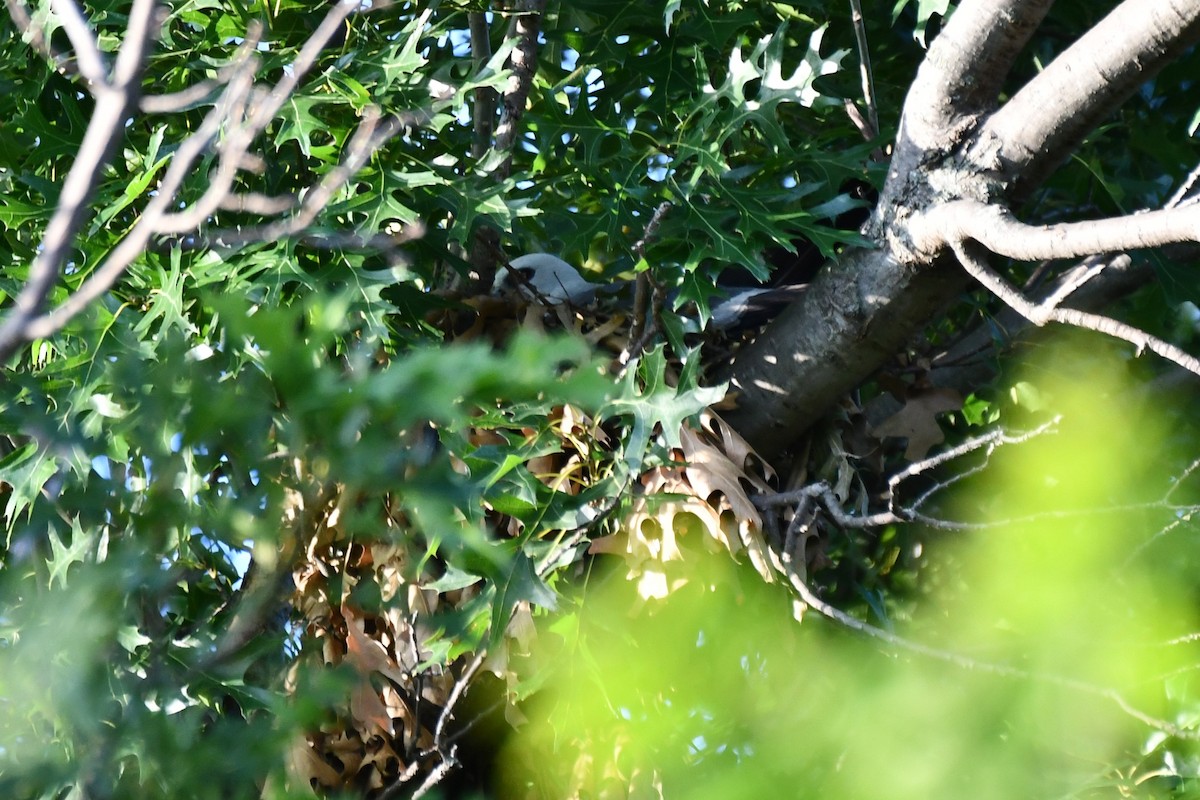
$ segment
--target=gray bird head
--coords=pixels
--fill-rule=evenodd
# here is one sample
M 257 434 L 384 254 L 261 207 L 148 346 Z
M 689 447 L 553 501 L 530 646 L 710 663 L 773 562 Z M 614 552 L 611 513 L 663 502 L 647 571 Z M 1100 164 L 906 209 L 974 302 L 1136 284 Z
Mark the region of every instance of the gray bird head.
M 528 299 L 540 299 L 553 305 L 567 303 L 574 306 L 586 306 L 593 302 L 599 285 L 588 282 L 580 274 L 578 270 L 558 257 L 543 252 L 519 256 L 509 262 L 509 268 L 502 268 L 498 271 L 493 287 L 493 293 L 499 293 L 507 289 L 514 288 Z M 517 280 L 509 273 L 513 269 L 524 278 L 525 283 Z M 535 298 L 531 288 L 540 296 Z

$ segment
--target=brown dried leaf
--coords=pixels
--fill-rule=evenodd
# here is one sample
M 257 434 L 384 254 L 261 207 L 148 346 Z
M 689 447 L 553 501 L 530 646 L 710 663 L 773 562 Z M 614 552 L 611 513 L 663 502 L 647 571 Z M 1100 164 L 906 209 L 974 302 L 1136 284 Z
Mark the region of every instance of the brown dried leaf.
M 874 428 L 874 433 L 879 436 L 903 437 L 909 439 L 904 456 L 910 460 L 918 460 L 924 457 L 932 447 L 944 441 L 944 435 L 936 419 L 937 414 L 962 408 L 963 399 L 959 393 L 950 388 L 925 388 L 921 389 L 910 389 L 905 407 Z
M 768 481 L 776 479 L 775 471 L 752 447 L 748 442 L 711 409 L 706 409 L 700 413 L 699 420 L 704 429 L 720 440 L 720 449 L 724 452 L 731 462 L 742 469 L 746 477 L 759 491 L 767 491 L 769 487 Z
M 694 432 L 685 426 L 680 430 L 681 446 L 687 463 L 684 470 L 688 480 L 697 496 L 706 500 L 715 492 L 722 493 L 739 519 L 747 520 L 756 529 L 761 528 L 761 517 L 741 484 L 742 479 L 749 479 L 744 469 L 738 466 L 717 448 L 706 443 Z
M 367 734 L 372 726 L 389 737 L 394 735 L 392 720 L 383 702 L 369 680 L 363 677 L 351 694 L 350 710 L 351 716 L 359 730 Z
M 343 606 L 342 610 L 347 629 L 346 648 L 346 657 L 364 676 L 375 671 L 401 685 L 406 681 L 407 676 L 389 654 L 382 644 L 366 635 L 364 620 L 356 614 L 350 606 Z
M 289 774 L 296 783 L 309 788 L 314 781 L 320 786 L 332 788 L 341 784 L 341 775 L 317 753 L 305 738 L 297 736 L 289 749 L 287 760 Z

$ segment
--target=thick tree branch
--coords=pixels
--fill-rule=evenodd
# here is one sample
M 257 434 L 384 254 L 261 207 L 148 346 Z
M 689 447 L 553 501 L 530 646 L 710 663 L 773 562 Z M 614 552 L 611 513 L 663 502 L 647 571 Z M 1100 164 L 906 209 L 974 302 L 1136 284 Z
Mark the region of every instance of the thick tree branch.
M 970 0 L 961 4 L 931 45 L 906 98 L 895 152 L 889 173 L 889 187 L 899 192 L 906 184 L 905 178 L 929 160 L 930 153 L 944 153 L 956 145 L 976 123 L 979 117 L 995 106 L 1000 89 L 1020 50 L 1033 34 L 1054 0 Z M 886 208 L 892 202 L 886 186 L 881 205 Z
M 1015 199 L 1040 184 L 1105 117 L 1132 95 L 1138 87 L 1200 40 L 1200 5 L 1192 0 L 1126 0 L 1056 59 L 987 121 L 972 149 L 972 159 L 1007 180 L 1016 180 Z
M 1054 0 L 970 0 L 961 4 L 932 44 L 920 68 L 904 106 L 905 128 L 908 138 L 920 147 L 935 146 L 947 132 L 959 126 L 965 117 L 991 108 L 1017 55 L 1035 31 Z
M 885 249 L 855 249 L 844 254 L 838 263 L 826 267 L 799 301 L 783 311 L 754 342 L 738 351 L 717 379 L 730 381 L 732 390 L 738 393 L 737 408 L 723 416 L 765 459 L 775 459 L 806 429 L 822 417 L 837 400 L 858 385 L 881 364 L 906 348 L 908 341 L 966 287 L 968 281 L 948 257 L 917 271 L 901 263 Z
M 21 0 L 5 0 L 6 7 L 17 29 L 27 43 L 47 60 L 53 63 L 56 69 L 64 74 L 75 76 L 80 75 L 80 69 L 75 60 L 63 53 L 45 36 L 43 31 L 34 25 L 27 5 Z

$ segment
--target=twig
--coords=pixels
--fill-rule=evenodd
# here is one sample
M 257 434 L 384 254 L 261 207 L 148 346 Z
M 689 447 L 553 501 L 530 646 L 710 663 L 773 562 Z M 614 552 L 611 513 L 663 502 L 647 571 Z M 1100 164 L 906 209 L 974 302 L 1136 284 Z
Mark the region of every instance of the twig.
M 421 661 L 419 645 L 417 641 L 417 627 L 418 617 L 415 609 L 409 617 L 409 635 L 413 667 L 408 673 L 413 685 L 413 715 L 415 723 L 412 727 L 413 732 L 411 738 L 406 736 L 404 744 L 406 759 L 412 759 L 419 739 L 421 707 L 424 688 L 424 676 L 417 668 Z
M 214 77 L 205 80 L 185 89 L 171 93 L 143 95 L 138 106 L 143 112 L 159 114 L 178 112 L 199 104 L 231 82 L 236 74 L 244 70 L 255 53 L 263 32 L 263 25 L 259 20 L 253 20 L 248 24 L 245 35 L 229 63 L 219 69 Z
M 475 107 L 473 113 L 473 123 L 474 139 L 472 147 L 472 155 L 476 160 L 482 159 L 492 144 L 492 136 L 494 131 L 496 106 L 498 95 L 492 87 L 482 86 L 474 90 Z M 477 11 L 468 14 L 472 60 L 477 74 L 485 67 L 492 55 L 488 26 L 485 11 Z
M 76 61 L 80 73 L 94 89 L 102 89 L 108 85 L 108 70 L 91 29 L 74 0 L 51 0 L 51 7 L 58 17 L 74 49 Z
M 1194 374 L 1200 375 L 1200 360 L 1177 347 L 1138 328 L 1105 316 L 1072 309 L 1032 303 L 1000 276 L 987 266 L 982 255 L 970 252 L 975 248 L 969 241 L 951 242 L 951 247 L 964 269 L 1003 302 L 1034 324 L 1040 326 L 1052 321 L 1099 332 L 1135 345 L 1139 353 L 1146 348 Z
M 65 74 L 79 76 L 79 65 L 68 56 L 57 49 L 40 28 L 34 26 L 28 7 L 22 0 L 5 0 L 7 9 L 18 30 L 33 48 L 45 58 L 53 63 L 56 69 Z
M 1179 188 L 1172 196 L 1166 204 L 1166 208 L 1174 208 L 1180 206 L 1192 191 L 1200 182 L 1200 165 L 1197 165 L 1189 174 Z
M 1001 664 L 990 663 L 916 642 L 860 620 L 821 600 L 799 576 L 794 567 L 790 554 L 784 553 L 781 558 L 787 567 L 786 576 L 802 602 L 822 615 L 844 627 L 917 655 L 951 664 L 963 669 L 1017 679 L 1031 680 L 1108 700 L 1128 715 L 1149 726 L 1177 738 L 1200 741 L 1200 731 L 1186 730 L 1168 721 L 1154 717 L 1134 707 L 1116 690 L 1095 685 L 1084 681 L 1063 676 L 1026 670 Z
M 874 88 L 870 58 L 865 26 L 861 4 L 861 0 L 850 0 L 852 20 L 855 33 L 860 65 L 860 71 L 864 100 L 867 107 L 871 135 L 863 134 L 869 142 L 877 136 L 880 129 L 879 124 L 876 98 Z
M 422 797 L 443 780 L 446 776 L 457 764 L 456 756 L 457 748 L 453 746 L 447 757 L 436 766 L 412 795 L 413 800 Z
M 152 38 L 157 6 L 154 0 L 134 0 L 126 37 L 119 51 L 111 77 L 91 88 L 98 101 L 72 166 L 64 182 L 57 206 L 46 228 L 39 252 L 30 270 L 30 275 L 0 328 L 0 362 L 6 361 L 27 338 L 37 338 L 28 333 L 31 323 L 38 318 L 45 303 L 56 282 L 85 215 L 97 181 L 123 133 L 128 110 L 136 104 L 145 57 Z
M 434 750 L 440 752 L 445 744 L 444 734 L 446 725 L 452 717 L 455 706 L 467 690 L 469 683 L 484 661 L 486 656 L 486 651 L 481 650 L 474 658 L 460 677 L 453 687 L 436 725 L 434 733 Z
M 623 350 L 618 359 L 618 363 L 623 369 L 635 354 L 642 353 L 660 326 L 661 307 L 664 299 L 660 287 L 650 276 L 649 271 L 639 272 L 636 280 L 633 307 L 633 320 L 629 336 L 630 344 Z M 672 207 L 671 201 L 664 201 L 657 206 L 641 237 L 633 246 L 634 253 L 640 263 L 646 261 L 645 248 L 656 236 L 663 220 Z
M 641 340 L 644 332 L 647 328 L 650 304 L 650 280 L 648 272 L 643 271 L 638 273 L 634 283 L 634 295 L 632 309 L 633 315 L 629 337 L 631 345 L 625 348 L 620 358 L 621 365 L 627 363 L 634 349 L 631 343 Z

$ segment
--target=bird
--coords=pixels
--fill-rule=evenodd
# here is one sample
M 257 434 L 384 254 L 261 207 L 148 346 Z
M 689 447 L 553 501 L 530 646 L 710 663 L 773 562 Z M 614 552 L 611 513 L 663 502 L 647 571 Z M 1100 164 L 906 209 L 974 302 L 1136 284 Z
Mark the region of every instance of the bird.
M 799 298 L 808 287 L 808 283 L 790 285 L 743 288 L 711 307 L 709 327 L 726 334 L 756 329 L 763 326 L 777 315 L 787 305 Z
M 513 259 L 497 275 L 493 285 L 493 293 L 498 295 L 514 289 L 523 297 L 551 305 L 568 305 L 582 308 L 595 303 L 597 292 L 619 292 L 625 281 L 611 286 L 587 282 L 576 268 L 555 255 L 540 252 L 523 255 Z M 709 328 L 728 335 L 761 327 L 778 313 L 784 306 L 798 298 L 807 287 L 806 283 L 792 285 L 753 287 L 727 287 L 733 293 L 711 308 Z
M 597 292 L 603 286 L 586 281 L 577 269 L 557 256 L 545 253 L 531 253 L 512 259 L 506 269 L 499 270 L 493 285 L 493 294 L 500 294 L 511 287 L 529 300 L 538 300 L 551 305 L 567 304 L 581 307 L 593 304 Z M 521 277 L 514 279 L 513 272 Z

